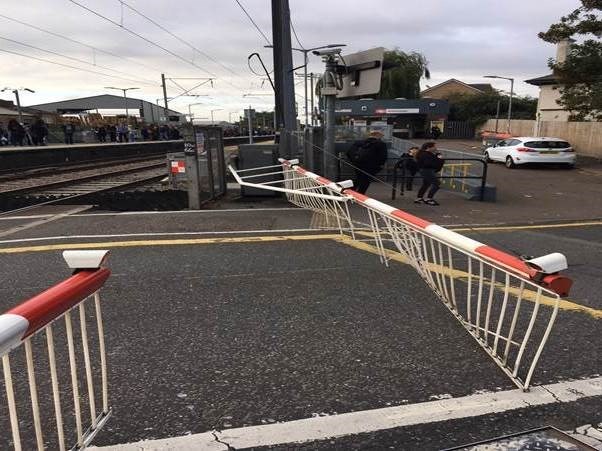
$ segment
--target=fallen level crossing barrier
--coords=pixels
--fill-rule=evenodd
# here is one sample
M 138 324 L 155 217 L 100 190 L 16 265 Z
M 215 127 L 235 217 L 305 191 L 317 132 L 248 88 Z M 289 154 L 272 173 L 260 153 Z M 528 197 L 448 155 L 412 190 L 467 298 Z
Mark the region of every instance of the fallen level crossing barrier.
M 69 266 L 76 271 L 72 276 L 13 308 L 0 316 L 0 355 L 2 360 L 8 417 L 3 413 L 4 420 L 8 419 L 12 433 L 12 445 L 16 451 L 34 449 L 43 450 L 47 448 L 65 450 L 68 442 L 75 443 L 70 449 L 84 449 L 106 422 L 111 414 L 108 399 L 107 367 L 100 297 L 99 291 L 110 275 L 110 270 L 102 266 L 109 251 L 65 251 L 63 255 Z M 94 314 L 87 316 L 86 303 L 94 303 Z M 65 329 L 58 329 L 60 318 L 64 318 Z M 29 425 L 28 430 L 22 435 L 21 430 Z M 28 378 L 18 378 L 22 374 L 26 374 Z M 77 308 L 78 319 L 73 311 Z M 45 409 L 45 404 L 54 408 Z M 79 322 L 79 329 L 73 326 Z M 81 345 L 81 352 L 76 351 Z M 41 403 L 44 399 L 50 402 Z
M 383 263 L 387 264 L 394 257 L 410 264 L 464 327 L 518 387 L 527 390 L 530 385 L 534 371 L 550 334 L 558 312 L 560 296 L 567 296 L 572 281 L 558 273 L 566 267 L 566 258 L 561 254 L 554 254 L 526 261 L 361 194 L 350 189 L 350 182 L 335 183 L 300 167 L 297 160 L 280 160 L 284 187 L 277 189 L 285 194 L 291 203 L 325 215 L 333 216 L 338 221 L 341 234 L 350 229 L 353 240 L 361 233 L 372 239 Z M 239 184 L 252 183 L 250 176 L 240 176 L 234 169 L 230 168 Z M 370 224 L 368 233 L 358 231 L 353 225 L 361 222 Z M 256 188 L 275 189 L 273 184 L 253 183 Z M 277 172 L 275 167 L 256 170 Z M 349 203 L 364 207 L 351 209 Z

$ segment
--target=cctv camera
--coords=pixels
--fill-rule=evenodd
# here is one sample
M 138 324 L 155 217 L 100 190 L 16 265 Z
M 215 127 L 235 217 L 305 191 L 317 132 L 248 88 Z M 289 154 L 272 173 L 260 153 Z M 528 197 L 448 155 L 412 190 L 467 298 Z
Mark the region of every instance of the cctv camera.
M 338 48 L 333 48 L 335 49 L 314 50 L 312 53 L 317 56 L 327 56 L 336 55 L 341 53 L 342 49 Z

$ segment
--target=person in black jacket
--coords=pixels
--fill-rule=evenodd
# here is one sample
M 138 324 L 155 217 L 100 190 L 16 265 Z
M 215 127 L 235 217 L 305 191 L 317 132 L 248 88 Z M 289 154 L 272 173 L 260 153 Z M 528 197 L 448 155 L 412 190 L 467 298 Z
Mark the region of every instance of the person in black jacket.
M 355 176 L 354 185 L 357 192 L 365 194 L 370 184 L 374 177 L 382 168 L 386 162 L 388 154 L 386 145 L 382 140 L 383 135 L 381 131 L 371 131 L 368 139 L 355 142 L 347 152 L 347 156 L 355 170 Z
M 416 157 L 418 168 L 423 180 L 423 182 L 418 192 L 417 198 L 414 202 L 418 204 L 439 205 L 437 201 L 432 198 L 439 189 L 440 184 L 437 175 L 444 165 L 444 161 L 441 156 L 437 151 L 435 142 L 425 142 L 422 146 Z M 429 189 L 426 200 L 422 197 Z

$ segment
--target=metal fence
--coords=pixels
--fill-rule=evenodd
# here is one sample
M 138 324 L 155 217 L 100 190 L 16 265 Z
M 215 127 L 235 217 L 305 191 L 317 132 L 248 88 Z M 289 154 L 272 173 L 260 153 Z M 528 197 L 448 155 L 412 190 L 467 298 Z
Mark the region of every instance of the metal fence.
M 383 264 L 388 265 L 391 260 L 401 261 L 412 266 L 441 301 L 517 386 L 525 390 L 529 389 L 535 369 L 556 319 L 561 295 L 567 295 L 571 285 L 571 280 L 556 273 L 551 274 L 531 263 L 456 233 L 349 189 L 350 182 L 335 183 L 299 166 L 297 161 L 282 161 L 283 188 L 270 184 L 254 183 L 255 187 L 283 191 L 291 203 L 334 219 L 342 235 L 347 235 L 349 239 L 371 240 Z M 239 184 L 253 183 L 237 173 L 231 168 Z M 566 263 L 566 259 L 560 253 L 545 257 L 552 257 Z M 275 166 L 255 169 L 273 172 L 278 171 Z M 350 209 L 350 202 L 357 207 Z
M 99 290 L 110 275 L 109 269 L 102 267 L 108 251 L 64 251 L 64 258 L 75 273 L 69 278 L 21 304 L 0 316 L 0 350 L 6 394 L 5 403 L 9 414 L 0 414 L 0 430 L 12 430 L 12 437 L 0 438 L 0 448 L 7 449 L 12 446 L 15 450 L 84 449 L 107 421 L 111 413 L 108 397 L 108 376 L 100 295 Z M 53 406 L 52 411 L 43 406 Z

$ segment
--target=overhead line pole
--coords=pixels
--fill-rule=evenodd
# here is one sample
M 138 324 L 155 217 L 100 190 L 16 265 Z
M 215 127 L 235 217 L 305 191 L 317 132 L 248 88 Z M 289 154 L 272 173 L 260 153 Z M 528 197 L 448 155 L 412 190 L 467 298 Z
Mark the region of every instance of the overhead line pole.
M 292 133 L 296 128 L 296 115 L 292 53 L 289 0 L 272 0 L 272 15 L 274 74 L 275 82 L 275 93 L 276 115 L 278 122 L 277 126 L 285 131 L 281 139 L 285 141 L 281 147 L 283 152 L 282 156 L 289 159 L 292 154 Z
M 168 101 L 167 96 L 166 83 L 165 76 L 162 72 L 161 76 L 162 86 L 164 102 L 164 106 L 167 111 L 168 108 Z

